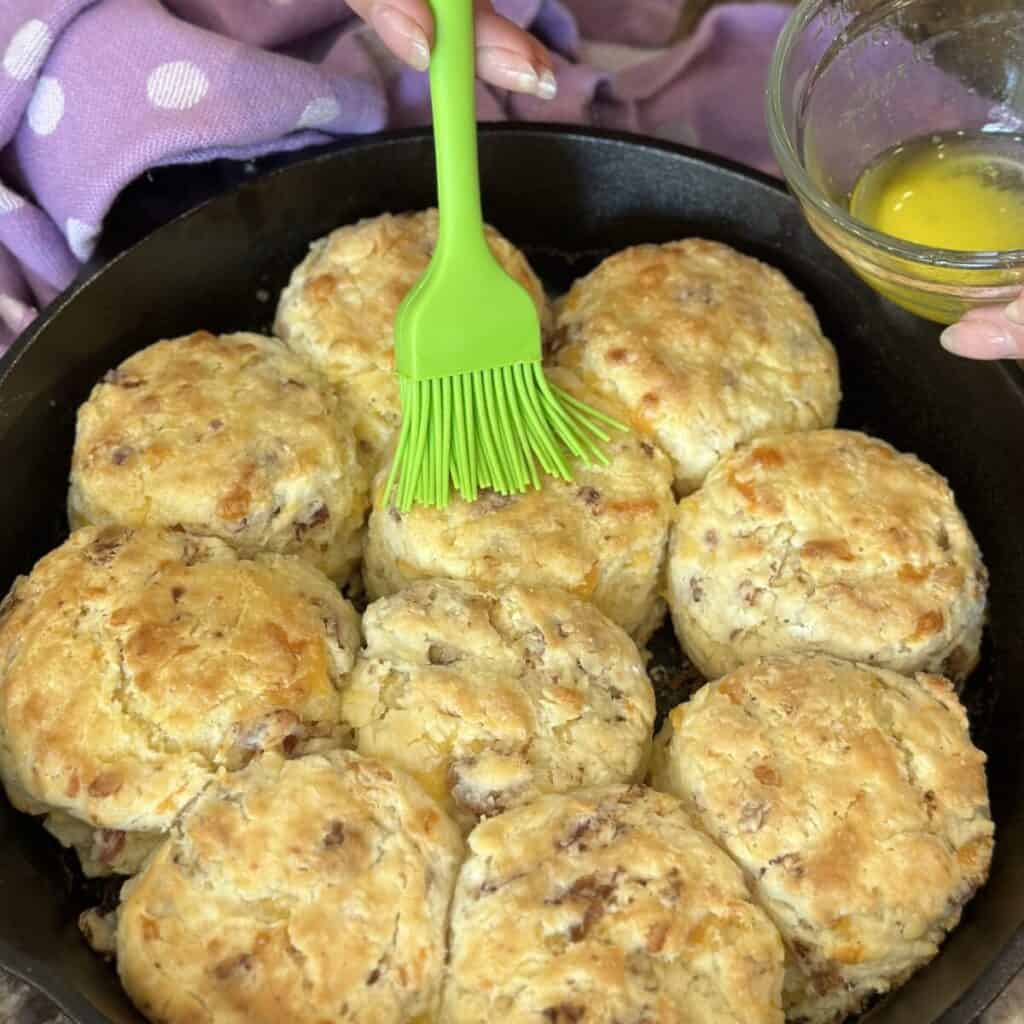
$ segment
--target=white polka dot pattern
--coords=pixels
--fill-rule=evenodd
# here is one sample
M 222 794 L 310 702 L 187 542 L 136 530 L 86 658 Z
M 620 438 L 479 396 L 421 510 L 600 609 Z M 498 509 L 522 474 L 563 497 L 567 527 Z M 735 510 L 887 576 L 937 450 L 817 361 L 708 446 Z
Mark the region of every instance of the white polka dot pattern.
M 90 258 L 94 250 L 99 232 L 97 227 L 72 217 L 66 221 L 66 236 L 72 252 L 79 260 L 84 261 Z
M 297 123 L 299 129 L 314 128 L 329 123 L 339 116 L 341 111 L 337 100 L 332 97 L 318 97 L 308 104 L 301 115 Z
M 151 103 L 158 108 L 172 110 L 186 110 L 192 108 L 202 100 L 209 90 L 209 79 L 201 69 L 190 61 L 175 61 L 162 64 L 151 72 L 147 81 L 147 95 Z
M 65 108 L 65 98 L 62 86 L 56 78 L 49 76 L 43 76 L 39 80 L 27 111 L 28 123 L 33 132 L 41 136 L 48 136 L 56 130 L 63 116 Z
M 40 69 L 52 42 L 52 35 L 47 25 L 39 19 L 32 19 L 22 24 L 10 39 L 3 56 L 3 68 L 6 73 L 17 81 L 24 81 L 29 79 Z

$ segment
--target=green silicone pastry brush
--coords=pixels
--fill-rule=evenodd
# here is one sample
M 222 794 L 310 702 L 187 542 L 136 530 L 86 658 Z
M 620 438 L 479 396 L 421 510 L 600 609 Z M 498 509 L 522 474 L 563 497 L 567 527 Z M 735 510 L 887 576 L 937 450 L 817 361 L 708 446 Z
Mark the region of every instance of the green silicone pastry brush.
M 438 183 L 439 237 L 429 268 L 404 301 L 395 322 L 395 348 L 402 414 L 399 442 L 383 498 L 386 503 L 395 488 L 397 508 L 406 512 L 415 504 L 445 508 L 453 485 L 466 500 L 473 501 L 483 487 L 508 495 L 541 485 L 538 470 L 570 480 L 569 457 L 576 456 L 588 464 L 608 462 L 597 442 L 609 440 L 604 427 L 626 428 L 548 382 L 541 365 L 541 331 L 537 311 L 528 293 L 500 267 L 486 243 L 481 209 L 476 136 L 473 0 L 431 0 L 437 34 L 430 72 Z

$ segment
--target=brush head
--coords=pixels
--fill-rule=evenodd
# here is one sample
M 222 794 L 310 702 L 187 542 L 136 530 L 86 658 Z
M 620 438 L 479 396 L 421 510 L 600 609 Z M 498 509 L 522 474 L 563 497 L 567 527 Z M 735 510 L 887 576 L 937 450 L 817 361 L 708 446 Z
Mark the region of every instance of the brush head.
M 429 269 L 403 302 L 396 319 L 395 342 L 402 417 L 398 446 L 386 487 L 385 502 L 397 487 L 396 506 L 406 512 L 415 504 L 444 508 L 448 504 L 453 486 L 465 500 L 473 501 L 484 486 L 502 494 L 522 493 L 528 486 L 539 487 L 541 471 L 570 480 L 569 458 L 574 455 L 588 462 L 607 462 L 597 442 L 609 439 L 604 427 L 626 428 L 550 384 L 541 367 L 541 331 L 537 310 L 529 294 L 498 265 L 480 232 L 479 244 L 463 236 L 457 245 L 445 244 L 443 220 L 441 237 Z
M 416 504 L 439 508 L 448 506 L 452 486 L 466 501 L 474 501 L 483 487 L 504 494 L 522 493 L 529 487 L 540 488 L 542 472 L 570 481 L 569 459 L 574 456 L 589 464 L 608 464 L 598 442 L 609 440 L 605 427 L 626 430 L 619 422 L 589 407 L 550 383 L 539 360 L 423 381 L 399 378 L 403 419 L 399 442 L 386 487 L 384 501 L 389 501 L 394 488 L 396 508 L 404 512 Z
M 482 235 L 461 232 L 453 243 L 450 223 L 441 217 L 438 244 L 428 268 L 400 306 L 395 323 L 395 346 L 396 368 L 401 378 L 424 381 L 540 360 L 542 339 L 538 311 L 529 293 L 499 265 Z

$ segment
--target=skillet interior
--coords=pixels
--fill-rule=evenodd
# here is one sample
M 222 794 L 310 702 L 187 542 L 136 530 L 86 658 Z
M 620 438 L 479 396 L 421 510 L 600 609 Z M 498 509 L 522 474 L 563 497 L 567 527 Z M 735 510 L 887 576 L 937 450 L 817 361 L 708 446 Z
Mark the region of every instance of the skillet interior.
M 487 218 L 527 252 L 539 274 L 556 293 L 615 248 L 697 234 L 720 240 L 778 266 L 808 295 L 840 354 L 844 395 L 841 425 L 874 433 L 922 457 L 950 478 L 991 570 L 991 624 L 981 665 L 966 690 L 975 741 L 987 751 L 997 844 L 991 882 L 966 909 L 963 922 L 933 963 L 863 1018 L 881 1024 L 958 1023 L 973 1020 L 1024 963 L 1024 765 L 1020 740 L 1024 718 L 1024 633 L 1019 624 L 1024 598 L 1024 376 L 1014 367 L 965 363 L 941 352 L 933 329 L 879 300 L 812 236 L 792 199 L 769 180 L 675 147 L 570 129 L 501 127 L 482 131 L 481 160 Z M 131 249 L 58 301 L 0 364 L 0 592 L 66 535 L 64 503 L 76 408 L 102 373 L 140 346 L 202 326 L 213 331 L 267 328 L 278 291 L 310 240 L 362 216 L 427 206 L 433 202 L 433 157 L 430 136 L 413 133 L 331 148 L 252 181 L 180 218 Z M 81 1024 L 140 1021 L 119 990 L 113 972 L 87 951 L 75 929 L 76 912 L 95 898 L 39 826 L 14 813 L 0 797 L 0 962 L 42 987 Z M 690 687 L 670 633 L 655 643 L 660 710 L 684 697 Z M 190 172 L 174 170 L 176 184 L 187 189 Z

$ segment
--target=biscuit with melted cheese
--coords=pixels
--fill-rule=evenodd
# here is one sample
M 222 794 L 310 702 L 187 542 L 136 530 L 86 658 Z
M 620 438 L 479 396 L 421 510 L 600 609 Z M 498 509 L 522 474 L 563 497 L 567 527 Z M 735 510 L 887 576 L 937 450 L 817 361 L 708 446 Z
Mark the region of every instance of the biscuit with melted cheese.
M 837 1024 L 872 996 L 897 986 L 936 954 L 947 932 L 958 924 L 962 908 L 987 877 L 994 842 L 982 753 L 971 742 L 966 714 L 947 680 L 923 674 L 910 678 L 821 656 L 763 659 L 702 688 L 690 702 L 674 709 L 656 743 L 653 783 L 683 799 L 684 805 L 751 878 L 754 895 L 779 927 L 788 948 L 785 993 L 787 1020 L 809 1024 Z
M 220 537 L 247 554 L 265 550 L 299 556 L 343 584 L 357 566 L 368 499 L 368 477 L 356 458 L 356 439 L 344 411 L 322 377 L 275 339 L 250 334 L 215 335 L 200 332 L 149 346 L 106 375 L 79 410 L 68 508 L 71 525 L 183 526 L 192 531 Z
M 274 330 L 292 349 L 316 365 L 338 390 L 345 405 L 353 410 L 364 462 L 374 473 L 388 453 L 400 425 L 400 407 L 394 373 L 393 323 L 399 307 L 406 294 L 426 270 L 437 239 L 438 213 L 435 209 L 398 215 L 387 214 L 342 227 L 312 244 L 309 254 L 295 269 L 278 305 Z M 537 307 L 544 332 L 549 328 L 550 313 L 543 289 L 522 253 L 490 226 L 486 230 L 489 246 L 503 268 L 528 290 Z
M 358 751 L 396 764 L 414 776 L 444 804 L 450 815 L 468 831 L 481 816 L 491 816 L 546 792 L 561 792 L 585 786 L 641 781 L 646 771 L 655 710 L 653 691 L 638 650 L 628 636 L 590 604 L 560 591 L 508 586 L 489 589 L 469 582 L 422 581 L 367 608 L 363 621 L 365 643 L 342 699 L 342 715 L 354 732 Z
M 769 434 L 833 426 L 841 397 L 837 358 L 811 307 L 781 272 L 726 246 L 700 238 L 659 245 L 642 245 L 618 252 L 574 285 L 558 309 L 555 361 L 576 371 L 585 383 L 611 399 L 614 410 L 659 444 L 672 459 L 679 494 L 695 491 L 713 465 L 739 443 Z
M 241 767 L 257 752 L 268 749 L 292 751 L 307 743 L 341 743 L 340 690 L 360 644 L 357 613 L 327 578 L 297 558 L 269 554 L 246 560 L 219 539 L 193 537 L 178 531 L 106 527 L 81 529 L 16 583 L 0 608 L 0 774 L 13 805 L 29 814 L 48 815 L 47 825 L 65 844 L 76 846 L 87 874 L 131 873 L 185 805 L 213 778 Z
M 243 771 L 211 785 L 179 822 L 152 861 L 123 890 L 117 922 L 117 967 L 127 992 L 146 1017 L 165 1024 L 322 1024 L 326 1021 L 411 1024 L 433 1020 L 443 971 L 448 907 L 463 846 L 457 829 L 413 781 L 392 768 L 349 752 L 335 751 L 287 761 L 266 753 Z
M 640 787 L 621 786 L 550 795 L 481 823 L 468 837 L 469 853 L 458 879 L 452 913 L 450 962 L 440 1016 L 440 1024 L 477 1024 L 498 1020 L 507 1024 L 616 1024 L 623 1021 L 657 1024 L 782 1024 L 783 947 L 775 927 L 751 898 L 739 868 L 697 828 L 675 798 Z
M 770 438 L 744 447 L 715 467 L 702 489 L 678 504 L 668 562 L 669 602 L 681 646 L 707 678 L 714 678 L 758 656 L 777 653 L 821 652 L 902 672 L 936 671 L 961 683 L 977 663 L 986 610 L 987 574 L 975 541 L 946 481 L 915 457 L 898 453 L 887 443 L 849 431 L 821 431 Z
M 382 501 L 388 466 L 377 475 L 364 555 L 364 577 L 371 600 L 391 594 L 422 578 L 466 579 L 489 587 L 508 584 L 561 589 L 588 600 L 643 644 L 664 617 L 664 602 L 661 596 L 668 527 L 674 508 L 669 461 L 656 445 L 633 433 L 614 432 L 604 449 L 608 465 L 572 463 L 572 481 L 543 475 L 539 489 L 508 497 L 487 490 L 472 504 L 455 495 L 446 509 L 416 506 L 406 514 Z M 591 397 L 571 376 L 559 370 L 551 375 L 556 383 L 585 400 Z

